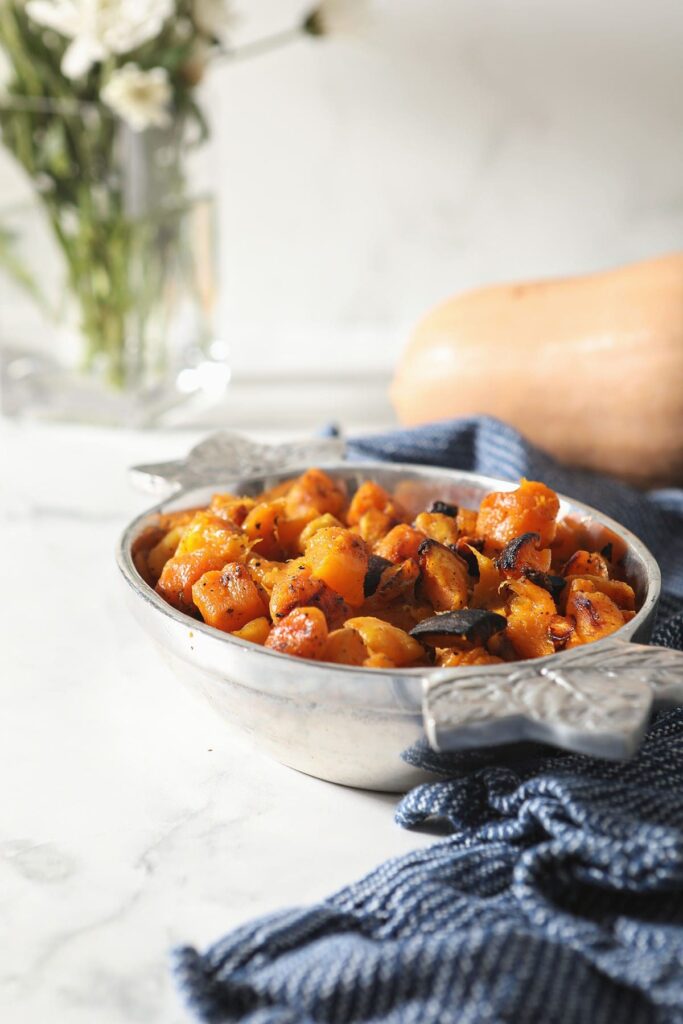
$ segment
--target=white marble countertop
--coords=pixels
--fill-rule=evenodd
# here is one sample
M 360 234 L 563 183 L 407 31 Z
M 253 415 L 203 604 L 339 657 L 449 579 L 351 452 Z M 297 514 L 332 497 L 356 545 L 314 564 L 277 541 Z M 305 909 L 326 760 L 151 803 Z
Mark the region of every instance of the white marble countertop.
M 17 1024 L 154 1024 L 187 1021 L 169 972 L 168 951 L 179 942 L 205 945 L 254 915 L 320 898 L 389 857 L 433 840 L 402 831 L 393 822 L 394 797 L 345 789 L 311 779 L 267 760 L 170 675 L 123 605 L 112 552 L 119 529 L 148 501 L 130 489 L 125 471 L 130 463 L 179 456 L 193 439 L 189 436 L 99 432 L 73 428 L 41 428 L 2 423 L 0 427 L 0 522 L 3 552 L 0 693 L 2 808 L 0 819 L 0 1019 Z

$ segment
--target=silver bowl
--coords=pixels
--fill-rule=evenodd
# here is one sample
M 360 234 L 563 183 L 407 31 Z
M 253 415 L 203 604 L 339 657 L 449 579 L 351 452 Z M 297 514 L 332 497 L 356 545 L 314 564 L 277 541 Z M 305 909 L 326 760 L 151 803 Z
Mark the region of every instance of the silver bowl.
M 474 473 L 396 463 L 344 462 L 342 442 L 326 441 L 280 446 L 257 446 L 236 435 L 219 433 L 195 448 L 184 461 L 135 468 L 135 476 L 156 490 L 174 488 L 175 493 L 132 521 L 119 539 L 118 560 L 133 614 L 181 676 L 206 696 L 218 712 L 250 734 L 264 751 L 292 768 L 329 781 L 362 788 L 401 792 L 426 776 L 414 765 L 427 742 L 434 750 L 447 751 L 528 740 L 542 741 L 570 750 L 611 759 L 627 758 L 637 750 L 653 708 L 683 704 L 683 653 L 649 645 L 660 589 L 660 571 L 653 557 L 636 536 L 595 509 L 561 496 L 560 516 L 571 515 L 613 532 L 623 550 L 625 572 L 636 592 L 639 610 L 635 617 L 608 638 L 544 658 L 498 665 L 441 669 L 372 670 L 296 659 L 226 634 L 189 617 L 170 606 L 141 579 L 131 559 L 131 545 L 158 514 L 207 503 L 216 490 L 254 495 L 314 464 L 326 469 L 353 488 L 369 477 L 396 494 L 416 512 L 436 497 L 475 508 L 486 492 L 515 488 L 514 483 Z

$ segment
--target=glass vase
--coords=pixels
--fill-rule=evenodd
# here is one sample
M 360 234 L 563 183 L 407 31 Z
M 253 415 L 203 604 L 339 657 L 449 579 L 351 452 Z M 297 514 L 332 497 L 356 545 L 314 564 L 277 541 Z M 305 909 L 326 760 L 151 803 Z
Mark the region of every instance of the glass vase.
M 25 202 L 0 209 L 0 364 L 2 409 L 5 415 L 132 426 L 185 423 L 222 396 L 230 378 L 225 347 L 214 334 L 213 320 L 216 297 L 216 242 L 214 202 L 209 192 L 196 186 L 197 145 L 189 142 L 181 121 L 167 128 L 134 132 L 97 106 L 72 116 L 52 113 L 32 132 L 52 133 L 55 158 L 72 162 L 57 174 L 36 169 L 31 180 L 33 195 Z M 39 154 L 51 151 L 41 136 Z

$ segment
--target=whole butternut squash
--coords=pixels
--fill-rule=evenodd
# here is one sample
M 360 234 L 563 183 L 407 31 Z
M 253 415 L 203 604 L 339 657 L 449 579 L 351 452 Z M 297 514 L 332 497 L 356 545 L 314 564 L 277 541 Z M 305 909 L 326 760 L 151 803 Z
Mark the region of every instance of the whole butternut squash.
M 519 429 L 527 438 L 566 463 L 613 474 L 640 486 L 671 485 L 683 483 L 683 252 L 588 276 L 486 287 L 453 297 L 429 313 L 417 326 L 395 374 L 391 394 L 399 419 L 407 425 L 440 419 L 481 414 L 494 415 Z

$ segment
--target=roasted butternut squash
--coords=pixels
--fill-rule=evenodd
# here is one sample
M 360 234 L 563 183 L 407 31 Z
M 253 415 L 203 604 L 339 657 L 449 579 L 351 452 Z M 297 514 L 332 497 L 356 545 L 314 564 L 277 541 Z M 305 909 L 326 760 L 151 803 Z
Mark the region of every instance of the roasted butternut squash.
M 315 607 L 304 607 L 294 609 L 278 624 L 272 628 L 265 642 L 265 647 L 293 656 L 318 660 L 324 658 L 328 636 L 327 622 L 322 611 Z
M 218 629 L 228 632 L 239 630 L 252 620 L 265 616 L 268 611 L 266 596 L 246 565 L 239 563 L 230 563 L 219 570 L 210 571 L 201 576 L 192 588 L 192 598 L 206 623 Z
M 370 480 L 360 485 L 349 501 L 345 487 L 320 470 L 313 469 L 263 495 L 215 494 L 208 507 L 157 517 L 136 540 L 132 553 L 141 576 L 174 607 L 238 638 L 295 656 L 369 668 L 397 669 L 415 665 L 483 665 L 542 656 L 609 635 L 636 614 L 636 594 L 624 577 L 624 545 L 613 532 L 587 519 L 558 521 L 559 500 L 543 483 L 522 480 L 518 489 L 486 495 L 478 510 L 457 507 L 445 496 L 419 511 L 420 497 L 413 483 L 399 488 L 401 501 Z

